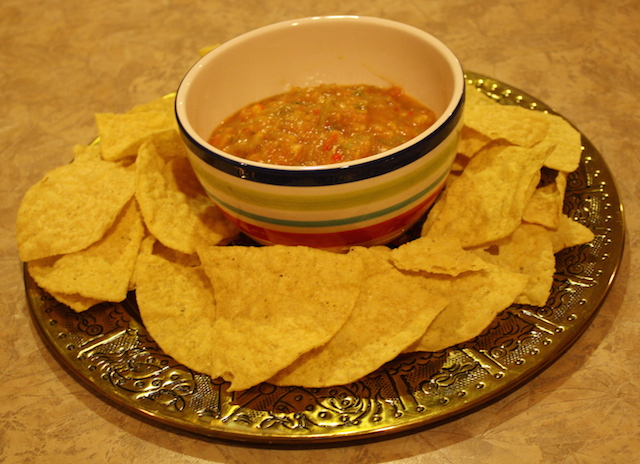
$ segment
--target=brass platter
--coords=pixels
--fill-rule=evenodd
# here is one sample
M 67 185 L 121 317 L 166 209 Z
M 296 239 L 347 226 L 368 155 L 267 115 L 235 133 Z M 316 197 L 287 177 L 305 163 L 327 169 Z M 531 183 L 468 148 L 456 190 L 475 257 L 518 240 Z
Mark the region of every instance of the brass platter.
M 320 389 L 286 388 L 263 384 L 244 392 L 228 393 L 225 382 L 190 370 L 165 354 L 148 334 L 140 319 L 133 294 L 121 304 L 102 304 L 82 313 L 76 313 L 41 290 L 30 278 L 25 265 L 25 287 L 34 322 L 46 343 L 57 358 L 77 379 L 106 399 L 114 402 L 129 412 L 158 423 L 203 436 L 257 444 L 312 445 L 370 439 L 433 426 L 471 412 L 512 391 L 539 373 L 562 354 L 589 326 L 610 287 L 622 256 L 624 237 L 624 221 L 621 201 L 608 167 L 593 145 L 583 136 L 583 154 L 579 170 L 569 175 L 564 212 L 589 227 L 597 236 L 592 243 L 565 250 L 558 254 L 552 294 L 545 307 L 512 306 L 499 315 L 487 330 L 474 339 L 439 352 L 410 354 L 400 357 L 354 384 Z M 468 82 L 503 104 L 518 105 L 541 111 L 554 111 L 532 96 L 494 79 L 468 72 Z

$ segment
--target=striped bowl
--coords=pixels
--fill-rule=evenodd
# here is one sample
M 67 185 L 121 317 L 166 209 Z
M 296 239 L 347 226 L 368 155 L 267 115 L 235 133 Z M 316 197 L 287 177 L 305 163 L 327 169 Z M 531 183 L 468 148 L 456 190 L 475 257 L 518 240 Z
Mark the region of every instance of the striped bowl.
M 424 215 L 440 191 L 452 165 L 460 135 L 464 102 L 464 76 L 461 66 L 452 52 L 433 36 L 411 26 L 383 19 L 357 16 L 333 16 L 306 18 L 278 23 L 246 33 L 221 45 L 200 59 L 187 73 L 180 85 L 176 97 L 176 115 L 194 170 L 209 195 L 228 218 L 244 233 L 262 244 L 303 245 L 334 250 L 346 249 L 351 246 L 385 244 L 399 236 Z M 350 84 L 397 85 L 435 111 L 438 118 L 434 125 L 414 139 L 389 151 L 356 161 L 312 167 L 281 166 L 253 162 L 224 153 L 206 142 L 212 130 L 226 117 L 248 104 L 285 91 L 294 86 L 313 86 L 321 83 Z

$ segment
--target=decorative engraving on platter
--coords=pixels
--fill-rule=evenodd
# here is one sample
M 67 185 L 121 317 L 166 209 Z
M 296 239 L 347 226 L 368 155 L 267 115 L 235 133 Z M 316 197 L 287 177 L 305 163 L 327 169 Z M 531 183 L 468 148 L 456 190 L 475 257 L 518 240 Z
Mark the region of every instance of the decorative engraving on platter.
M 286 388 L 263 384 L 244 392 L 228 393 L 224 381 L 194 372 L 167 356 L 147 333 L 140 319 L 133 294 L 123 304 L 102 304 L 82 313 L 75 313 L 38 288 L 25 270 L 25 285 L 34 321 L 53 353 L 77 378 L 95 391 L 135 414 L 140 414 L 160 423 L 206 436 L 256 443 L 305 444 L 340 442 L 396 433 L 418 427 L 431 426 L 474 410 L 520 386 L 561 355 L 590 324 L 610 286 L 621 258 L 624 239 L 624 223 L 620 198 L 605 162 L 590 142 L 583 136 L 583 157 L 579 170 L 569 175 L 564 212 L 592 229 L 597 236 L 591 244 L 565 250 L 558 254 L 552 294 L 544 308 L 514 305 L 499 315 L 481 335 L 469 341 L 439 352 L 405 354 L 353 384 L 320 389 Z M 519 105 L 542 111 L 554 112 L 535 98 L 496 80 L 468 72 L 468 82 L 503 104 Z M 412 238 L 410 232 L 403 240 Z

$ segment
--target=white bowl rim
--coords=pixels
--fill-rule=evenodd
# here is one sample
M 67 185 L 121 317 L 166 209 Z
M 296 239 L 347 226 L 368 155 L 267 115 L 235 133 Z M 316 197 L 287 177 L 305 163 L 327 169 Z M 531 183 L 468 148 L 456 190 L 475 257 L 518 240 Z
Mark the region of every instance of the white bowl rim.
M 175 110 L 178 123 L 192 141 L 215 156 L 228 160 L 235 165 L 248 166 L 264 171 L 268 170 L 298 172 L 310 172 L 328 170 L 339 170 L 352 168 L 391 156 L 412 146 L 417 142 L 428 138 L 446 124 L 449 120 L 459 109 L 464 100 L 465 95 L 464 72 L 458 59 L 452 51 L 440 40 L 422 29 L 394 20 L 370 16 L 352 15 L 326 15 L 322 16 L 313 16 L 281 21 L 257 28 L 241 34 L 221 44 L 198 60 L 187 72 L 180 83 L 176 93 Z M 337 163 L 306 166 L 294 166 L 273 164 L 253 161 L 230 154 L 219 149 L 210 144 L 195 131 L 188 120 L 184 103 L 184 95 L 188 95 L 188 89 L 197 75 L 197 70 L 213 60 L 227 48 L 268 32 L 286 27 L 293 27 L 315 21 L 360 21 L 372 24 L 376 24 L 401 30 L 420 37 L 438 49 L 454 71 L 454 92 L 450 102 L 437 120 L 425 131 L 408 141 L 389 150 L 370 156 L 354 160 Z

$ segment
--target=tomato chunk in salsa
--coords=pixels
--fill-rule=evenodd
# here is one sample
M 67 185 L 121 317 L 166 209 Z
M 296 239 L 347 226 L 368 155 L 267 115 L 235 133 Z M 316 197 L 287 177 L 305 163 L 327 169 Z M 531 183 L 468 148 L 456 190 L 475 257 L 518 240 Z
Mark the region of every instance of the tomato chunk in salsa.
M 332 84 L 324 84 L 316 87 L 296 88 L 247 106 L 224 120 L 211 134 L 209 141 L 212 145 L 230 154 L 253 161 L 281 165 L 302 166 L 323 165 L 359 159 L 380 153 L 395 147 L 419 135 L 435 122 L 436 116 L 432 110 L 406 94 L 397 86 L 386 88 L 369 85 L 355 85 L 343 86 Z

